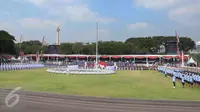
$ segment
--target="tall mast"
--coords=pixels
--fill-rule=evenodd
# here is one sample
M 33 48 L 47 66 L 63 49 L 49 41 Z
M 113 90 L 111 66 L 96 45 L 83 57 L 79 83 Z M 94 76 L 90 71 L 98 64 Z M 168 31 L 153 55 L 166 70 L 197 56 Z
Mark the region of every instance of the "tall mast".
M 98 64 L 98 23 L 96 23 L 96 68 Z

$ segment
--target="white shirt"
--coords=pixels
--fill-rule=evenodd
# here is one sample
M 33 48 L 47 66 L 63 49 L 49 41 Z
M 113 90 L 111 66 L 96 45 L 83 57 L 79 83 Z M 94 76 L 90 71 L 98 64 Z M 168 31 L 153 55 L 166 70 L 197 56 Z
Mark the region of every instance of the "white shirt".
M 193 78 L 194 77 L 190 76 L 190 82 L 193 82 Z
M 174 75 L 173 77 L 173 82 L 177 81 L 176 80 L 176 77 Z
M 200 82 L 200 76 L 198 76 L 198 82 Z
M 183 75 L 181 81 L 184 83 L 185 80 Z

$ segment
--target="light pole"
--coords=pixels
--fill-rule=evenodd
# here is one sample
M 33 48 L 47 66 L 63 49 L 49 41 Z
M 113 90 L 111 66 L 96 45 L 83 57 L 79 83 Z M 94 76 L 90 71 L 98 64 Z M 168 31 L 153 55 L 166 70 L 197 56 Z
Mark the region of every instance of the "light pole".
M 21 54 L 21 47 L 22 39 L 23 35 L 21 35 L 20 40 L 20 44 L 19 45 L 20 51 L 19 51 Z
M 19 47 L 20 51 L 19 52 L 19 56 L 22 64 L 22 58 L 21 53 L 22 55 L 21 50 L 21 44 L 23 40 L 22 41 L 23 35 L 23 33 L 20 38 L 20 42 Z
M 98 66 L 98 21 L 96 24 L 96 69 Z

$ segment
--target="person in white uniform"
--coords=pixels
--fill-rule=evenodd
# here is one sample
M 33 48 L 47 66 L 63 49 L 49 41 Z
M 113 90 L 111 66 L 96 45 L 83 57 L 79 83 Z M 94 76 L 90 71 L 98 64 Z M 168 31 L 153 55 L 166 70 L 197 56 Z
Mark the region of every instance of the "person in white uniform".
M 193 87 L 194 83 L 193 85 L 194 81 L 192 75 L 190 75 L 190 81 L 192 89 Z
M 185 78 L 183 74 L 182 75 L 181 79 L 182 85 L 183 89 L 184 88 L 185 82 Z
M 173 85 L 174 87 L 172 88 L 176 88 L 176 76 L 174 74 L 172 79 L 173 81 Z

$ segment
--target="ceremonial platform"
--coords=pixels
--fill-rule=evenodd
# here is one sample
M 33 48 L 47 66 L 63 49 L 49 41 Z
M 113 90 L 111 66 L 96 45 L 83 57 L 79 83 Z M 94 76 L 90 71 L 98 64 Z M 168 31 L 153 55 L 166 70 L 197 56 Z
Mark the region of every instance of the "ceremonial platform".
M 71 74 L 78 75 L 82 74 L 93 75 L 102 75 L 115 74 L 114 67 L 108 67 L 104 69 L 97 68 L 95 69 L 89 69 L 79 68 L 78 65 L 74 65 L 70 66 L 67 67 L 65 65 L 64 67 L 50 68 L 46 70 L 46 71 L 50 73 L 65 74 Z

